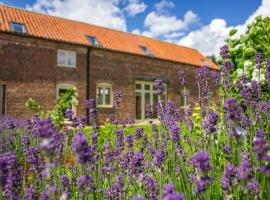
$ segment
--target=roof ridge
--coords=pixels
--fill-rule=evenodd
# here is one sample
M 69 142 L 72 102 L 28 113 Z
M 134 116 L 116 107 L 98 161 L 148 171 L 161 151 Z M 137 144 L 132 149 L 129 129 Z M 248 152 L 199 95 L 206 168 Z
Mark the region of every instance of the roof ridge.
M 133 35 L 137 37 L 145 38 L 150 39 L 156 41 L 162 42 L 168 44 L 177 46 L 190 49 L 196 51 L 198 51 L 194 48 L 185 46 L 158 39 L 147 36 L 142 35 L 120 30 L 111 28 L 85 22 L 73 19 L 67 18 L 62 17 L 45 13 L 34 11 L 18 7 L 10 5 L 2 4 L 0 4 L 0 7 L 7 7 L 12 9 L 16 9 L 21 11 L 33 13 L 34 14 L 48 16 L 46 17 L 58 18 L 62 20 L 65 20 L 74 22 L 88 25 L 89 26 L 93 26 L 108 30 L 122 33 L 127 34 Z

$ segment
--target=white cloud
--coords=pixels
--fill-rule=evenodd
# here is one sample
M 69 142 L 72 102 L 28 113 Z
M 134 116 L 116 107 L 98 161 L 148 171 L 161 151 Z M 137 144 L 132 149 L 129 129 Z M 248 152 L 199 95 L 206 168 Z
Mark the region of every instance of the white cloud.
M 170 34 L 170 33 L 182 30 L 187 30 L 190 25 L 198 21 L 199 20 L 196 14 L 191 11 L 189 11 L 185 13 L 184 18 L 183 20 L 179 19 L 175 16 L 165 15 L 159 14 L 156 12 L 150 12 L 146 17 L 144 22 L 144 26 L 148 29 L 146 32 L 152 33 L 147 35 L 152 35 L 154 37 L 158 37 L 163 35 Z
M 167 13 L 168 9 L 174 8 L 175 6 L 175 4 L 171 1 L 165 0 L 160 1 L 159 3 L 155 4 L 155 9 L 156 7 L 157 12 L 165 14 L 163 13 Z
M 201 29 L 190 32 L 188 35 L 181 39 L 179 43 L 182 45 L 196 48 L 206 55 L 212 55 L 214 51 L 215 52 L 218 52 L 220 46 L 222 46 L 223 42 L 226 38 L 228 35 L 230 28 L 228 28 L 225 20 L 221 19 L 213 19 L 210 24 L 206 26 L 203 26 Z
M 124 9 L 128 15 L 133 17 L 138 14 L 144 12 L 146 10 L 147 6 L 144 2 L 140 2 L 139 0 L 129 0 L 129 3 L 128 4 Z
M 64 0 L 66 1 L 58 0 L 36 0 L 38 1 L 31 6 L 27 5 L 27 9 L 40 12 L 46 13 L 57 16 L 73 19 L 89 23 L 103 26 L 120 30 L 126 31 L 127 29 L 126 21 L 122 11 L 119 6 L 122 0 Z
M 163 36 L 168 39 L 173 39 L 178 38 L 184 35 L 186 33 L 182 32 L 174 32 L 170 33 Z
M 270 0 L 262 0 L 262 2 L 258 9 L 249 17 L 248 18 L 244 24 L 240 24 L 236 26 L 232 27 L 228 26 L 227 25 L 226 21 L 222 19 L 213 19 L 210 23 L 209 25 L 206 25 L 197 30 L 191 32 L 180 40 L 179 44 L 186 46 L 192 47 L 197 49 L 206 55 L 209 55 L 218 54 L 219 50 L 219 47 L 223 45 L 224 44 L 224 40 L 228 37 L 229 31 L 233 28 L 239 29 L 238 30 L 238 32 L 236 36 L 238 36 L 243 33 L 245 32 L 247 24 L 251 23 L 254 19 L 255 17 L 259 15 L 266 16 L 270 16 Z

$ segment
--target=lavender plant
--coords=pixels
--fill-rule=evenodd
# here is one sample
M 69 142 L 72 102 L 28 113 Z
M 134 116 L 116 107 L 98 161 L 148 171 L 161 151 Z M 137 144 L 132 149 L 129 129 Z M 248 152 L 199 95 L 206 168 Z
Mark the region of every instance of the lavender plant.
M 233 80 L 231 73 L 233 66 L 230 57 L 229 48 L 225 45 L 221 50 L 221 56 L 224 61 L 220 72 L 212 71 L 205 67 L 199 68 L 195 71 L 200 92 L 199 101 L 192 100 L 189 93 L 185 92 L 187 103 L 185 108 L 179 108 L 171 101 L 165 101 L 164 94 L 165 89 L 161 80 L 155 80 L 155 88 L 161 100 L 157 105 L 146 105 L 146 117 L 148 124 L 142 127 L 136 127 L 132 118 L 122 119 L 118 112 L 121 107 L 121 92 L 116 92 L 114 96 L 114 112 L 110 117 L 110 122 L 103 127 L 98 125 L 96 102 L 92 99 L 87 101 L 87 106 L 91 128 L 86 127 L 86 116 L 76 116 L 70 108 L 65 112 L 66 118 L 71 122 L 71 126 L 64 126 L 60 129 L 53 124 L 53 119 L 34 116 L 30 119 L 20 120 L 11 117 L 7 117 L 0 120 L 0 199 L 24 199 L 28 200 L 37 199 L 131 199 L 135 200 L 152 199 L 174 200 L 213 199 L 269 199 L 270 191 L 270 102 L 261 92 L 261 84 L 255 81 L 250 82 L 243 76 L 238 80 Z M 259 69 L 263 64 L 268 67 L 267 73 L 259 76 L 266 76 L 269 84 L 270 61 L 264 61 L 262 54 L 256 54 L 256 63 Z M 183 71 L 178 71 L 179 86 L 186 91 L 187 82 Z M 157 106 L 159 123 L 153 120 L 153 107 Z

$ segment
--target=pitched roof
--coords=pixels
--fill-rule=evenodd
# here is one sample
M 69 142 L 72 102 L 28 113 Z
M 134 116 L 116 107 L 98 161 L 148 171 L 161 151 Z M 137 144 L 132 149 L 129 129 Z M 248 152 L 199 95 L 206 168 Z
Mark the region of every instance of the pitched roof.
M 146 46 L 154 56 L 161 59 L 199 66 L 205 65 L 204 61 L 208 62 L 210 66 L 208 67 L 215 69 L 219 69 L 217 65 L 216 65 L 207 58 L 203 56 L 200 52 L 195 49 L 185 47 L 165 42 L 142 36 L 119 31 L 81 22 L 43 14 L 21 9 L 3 5 L 0 5 L 0 31 L 7 32 L 12 32 L 10 24 L 12 22 L 22 23 L 26 28 L 27 34 L 36 37 L 73 43 L 85 45 L 91 45 L 86 37 L 87 35 L 95 37 L 102 44 L 102 48 L 131 53 L 141 55 L 145 54 L 139 46 Z

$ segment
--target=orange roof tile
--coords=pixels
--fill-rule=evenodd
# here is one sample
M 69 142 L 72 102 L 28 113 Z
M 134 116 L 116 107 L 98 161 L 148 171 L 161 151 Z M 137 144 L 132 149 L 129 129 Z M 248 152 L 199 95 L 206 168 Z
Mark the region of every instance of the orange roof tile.
M 142 36 L 119 31 L 85 23 L 39 13 L 3 5 L 0 5 L 0 31 L 7 32 L 12 32 L 10 25 L 11 22 L 15 22 L 24 24 L 27 30 L 27 34 L 36 37 L 49 39 L 86 45 L 90 45 L 89 41 L 87 40 L 86 35 L 94 36 L 101 43 L 103 48 L 125 52 L 142 55 L 145 53 L 138 46 L 145 46 L 153 53 L 155 57 L 162 59 L 199 66 L 204 66 L 203 59 L 209 63 L 209 67 L 215 69 L 219 69 L 217 65 L 216 65 L 207 58 L 203 56 L 200 52 L 195 49 L 185 47 L 178 45 L 165 42 Z

